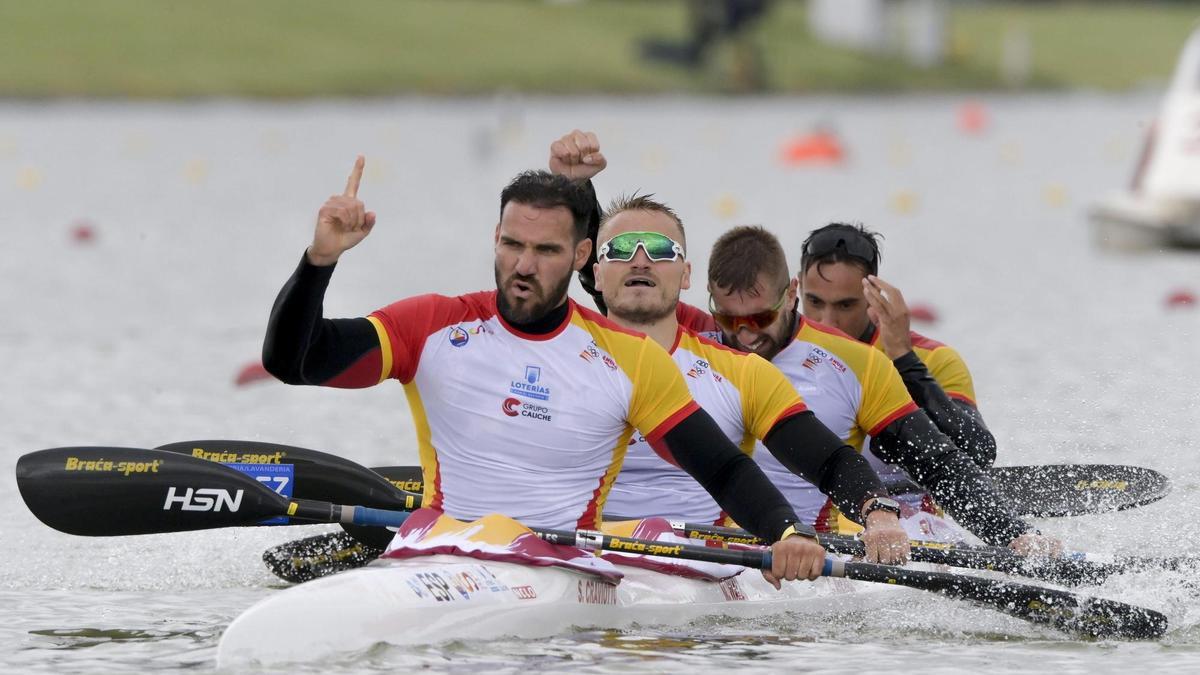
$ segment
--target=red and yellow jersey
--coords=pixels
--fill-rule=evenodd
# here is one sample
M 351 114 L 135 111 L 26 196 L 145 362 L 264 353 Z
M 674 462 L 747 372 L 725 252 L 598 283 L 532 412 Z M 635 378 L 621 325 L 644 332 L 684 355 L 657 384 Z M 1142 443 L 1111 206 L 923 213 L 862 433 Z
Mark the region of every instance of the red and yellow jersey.
M 764 437 L 779 421 L 806 410 L 804 401 L 784 375 L 759 356 L 733 350 L 681 327 L 670 353 L 696 402 L 714 419 L 726 436 L 746 453 L 753 453 L 756 440 Z M 721 509 L 705 489 L 687 474 L 660 457 L 643 437 L 636 435 L 631 440 L 622 469 L 608 498 L 607 508 L 610 513 L 627 516 L 653 515 L 692 522 L 720 522 Z
M 949 397 L 976 405 L 976 396 L 971 375 L 964 361 L 958 352 L 949 346 L 910 330 L 910 332 L 914 352 Z M 875 329 L 870 344 L 882 351 L 883 347 L 879 340 L 880 332 Z
M 570 302 L 568 317 L 558 329 L 545 335 L 523 334 L 499 317 L 495 291 L 452 297 L 429 295 L 402 300 L 369 315 L 382 347 L 378 380 L 395 379 L 403 383 L 415 424 L 424 479 L 424 503 L 460 520 L 472 520 L 503 509 L 504 514 L 539 527 L 593 528 L 599 525 L 605 502 L 635 428 L 653 443 L 698 408 L 668 352 L 644 335 L 623 329 L 600 315 Z
M 808 407 L 823 424 L 851 446 L 862 451 L 868 437 L 877 433 L 894 421 L 918 410 L 894 366 L 884 353 L 852 338 L 838 330 L 800 317 L 793 340 L 772 359 L 771 363 L 782 371 L 799 392 Z M 815 524 L 821 530 L 824 522 L 836 520 L 837 510 L 817 487 L 788 470 L 768 451 L 754 452 L 754 457 L 770 480 L 782 491 L 804 522 Z M 718 339 L 720 334 L 710 316 L 693 307 L 682 307 L 676 314 L 684 325 Z

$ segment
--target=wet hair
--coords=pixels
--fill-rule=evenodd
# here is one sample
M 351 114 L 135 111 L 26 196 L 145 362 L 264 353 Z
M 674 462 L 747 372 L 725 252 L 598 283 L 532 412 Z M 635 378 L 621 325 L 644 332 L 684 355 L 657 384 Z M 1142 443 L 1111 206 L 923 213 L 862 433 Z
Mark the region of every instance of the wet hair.
M 724 234 L 714 243 L 708 263 L 708 279 L 710 287 L 726 290 L 732 293 L 754 291 L 760 274 L 766 274 L 769 283 L 774 282 L 778 289 L 786 288 L 789 280 L 786 257 L 782 246 L 775 236 L 760 226 L 736 226 Z
M 680 233 L 680 242 L 686 251 L 686 236 L 683 223 L 675 211 L 665 203 L 655 200 L 653 194 L 640 195 L 636 193 L 628 195 L 622 195 L 612 200 L 602 215 L 597 236 L 609 221 L 622 212 L 633 211 L 643 211 L 662 214 L 670 218 L 676 225 Z M 596 242 L 597 247 L 600 242 Z
M 564 176 L 552 174 L 543 170 L 529 170 L 519 174 L 501 191 L 500 216 L 509 202 L 513 202 L 544 209 L 559 207 L 566 207 L 572 215 L 574 228 L 574 239 L 576 243 L 588 237 L 589 221 L 593 206 L 593 200 L 584 188 Z
M 832 223 L 812 231 L 803 244 L 800 265 L 800 274 L 804 275 L 814 265 L 822 265 L 841 262 L 855 266 L 866 274 L 877 275 L 881 257 L 879 245 L 880 234 L 866 229 L 862 224 Z

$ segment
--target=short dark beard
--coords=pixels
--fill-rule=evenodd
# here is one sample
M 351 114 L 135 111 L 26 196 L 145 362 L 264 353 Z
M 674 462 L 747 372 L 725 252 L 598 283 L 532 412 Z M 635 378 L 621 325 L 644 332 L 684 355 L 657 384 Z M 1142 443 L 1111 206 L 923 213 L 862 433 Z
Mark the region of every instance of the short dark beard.
M 497 266 L 494 270 L 497 289 L 497 306 L 500 314 L 509 324 L 528 324 L 536 321 L 544 317 L 565 301 L 571 278 L 569 273 L 548 293 L 543 294 L 543 299 L 539 301 L 532 299 L 515 304 L 507 297 L 505 289 L 514 278 L 525 279 L 514 274 L 506 280 L 501 280 L 500 271 Z M 535 281 L 530 278 L 527 282 L 539 289 L 540 285 Z
M 661 307 L 647 307 L 627 308 L 615 303 L 613 299 L 605 298 L 608 309 L 608 314 L 632 325 L 645 326 L 652 325 L 663 319 L 676 313 L 678 297 L 674 303 L 666 303 Z

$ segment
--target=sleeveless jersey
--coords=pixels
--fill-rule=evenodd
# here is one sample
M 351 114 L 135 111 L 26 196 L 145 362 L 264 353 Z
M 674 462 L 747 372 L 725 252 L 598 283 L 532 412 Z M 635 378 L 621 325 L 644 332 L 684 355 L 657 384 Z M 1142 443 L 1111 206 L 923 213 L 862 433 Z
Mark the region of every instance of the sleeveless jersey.
M 746 453 L 754 453 L 755 439 L 761 439 L 782 419 L 806 410 L 805 403 L 781 372 L 757 355 L 738 352 L 681 327 L 671 354 L 696 402 L 714 419 L 726 436 Z M 658 516 L 691 522 L 721 523 L 721 509 L 705 489 L 689 475 L 658 456 L 643 436 L 635 434 L 631 439 L 624 463 L 608 498 L 607 508 L 610 513 L 628 516 Z
M 649 337 L 623 329 L 598 314 L 570 302 L 568 317 L 557 330 L 545 335 L 522 334 L 503 320 L 497 311 L 495 290 L 454 297 L 427 295 L 402 300 L 369 315 L 381 343 L 382 367 L 378 381 L 391 378 L 403 383 L 416 428 L 424 481 L 425 504 L 460 520 L 473 520 L 497 511 L 533 526 L 576 529 L 598 527 L 606 499 L 635 428 L 653 443 L 698 408 L 670 356 Z

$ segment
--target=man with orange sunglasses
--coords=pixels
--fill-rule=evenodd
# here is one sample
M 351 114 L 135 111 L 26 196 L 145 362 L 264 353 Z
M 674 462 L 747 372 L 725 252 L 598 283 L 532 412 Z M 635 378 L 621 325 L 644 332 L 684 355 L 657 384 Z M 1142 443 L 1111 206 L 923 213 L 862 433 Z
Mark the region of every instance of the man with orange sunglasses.
M 989 543 L 1009 546 L 1021 553 L 1052 553 L 1061 550 L 1061 543 L 1041 535 L 1018 517 L 974 462 L 945 437 L 913 401 L 886 355 L 833 329 L 808 321 L 798 313 L 797 280 L 790 277 L 784 253 L 775 237 L 761 228 L 736 228 L 717 241 L 709 261 L 710 314 L 679 302 L 676 311 L 682 325 L 722 340 L 727 346 L 772 360 L 793 383 L 822 423 L 854 448 L 862 448 L 868 438 L 879 457 L 902 466 L 918 483 L 927 488 L 962 525 Z M 792 473 L 769 452 L 754 452 L 754 457 L 790 500 L 802 519 L 826 530 L 842 529 L 839 511 L 816 487 Z M 574 132 L 557 141 L 551 150 L 551 169 L 580 181 L 590 179 L 607 165 L 594 134 Z M 603 294 L 594 290 L 595 279 L 580 276 L 585 288 L 600 302 Z M 915 535 L 937 532 L 909 532 Z

